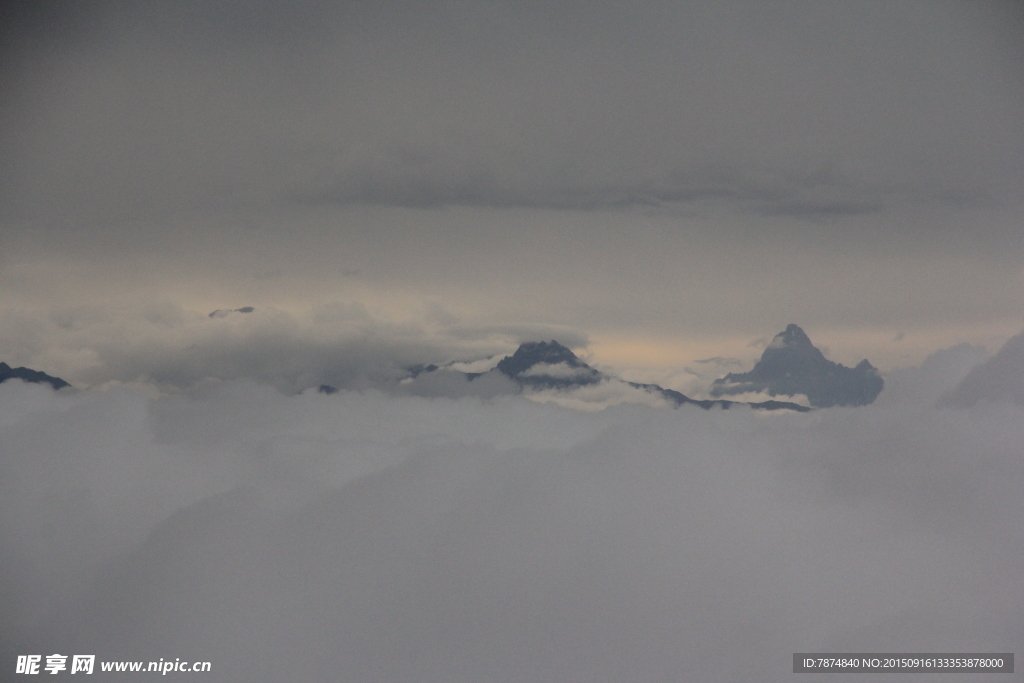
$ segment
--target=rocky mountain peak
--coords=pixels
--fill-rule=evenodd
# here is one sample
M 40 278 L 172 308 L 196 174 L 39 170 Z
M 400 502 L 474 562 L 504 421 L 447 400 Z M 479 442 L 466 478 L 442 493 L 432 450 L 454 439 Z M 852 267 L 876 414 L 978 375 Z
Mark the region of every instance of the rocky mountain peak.
M 570 368 L 590 368 L 584 363 L 568 348 L 553 340 L 549 342 L 528 342 L 521 344 L 512 356 L 507 356 L 497 364 L 498 370 L 510 377 L 514 378 L 538 364 L 555 365 L 564 364 Z
M 736 395 L 746 393 L 766 393 L 772 396 L 805 394 L 813 407 L 824 407 L 839 405 L 866 405 L 874 401 L 883 386 L 883 381 L 874 367 L 865 359 L 852 369 L 826 359 L 800 327 L 790 323 L 784 331 L 776 335 L 752 370 L 745 373 L 731 373 L 713 383 L 711 390 L 712 396 Z
M 814 348 L 812 342 L 803 330 L 797 325 L 792 323 L 787 325 L 786 329 L 775 336 L 765 351 L 771 350 L 775 351 L 785 348 L 789 349 L 796 348 Z

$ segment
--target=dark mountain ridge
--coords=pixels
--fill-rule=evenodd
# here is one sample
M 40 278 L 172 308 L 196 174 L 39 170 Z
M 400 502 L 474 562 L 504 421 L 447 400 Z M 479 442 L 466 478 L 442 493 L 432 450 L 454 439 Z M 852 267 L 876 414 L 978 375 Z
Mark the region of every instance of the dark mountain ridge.
M 812 407 L 857 406 L 871 404 L 882 390 L 884 382 L 877 370 L 865 359 L 852 368 L 827 360 L 802 329 L 794 324 L 789 324 L 784 331 L 776 335 L 752 370 L 745 373 L 730 373 L 714 382 L 711 388 L 711 396 L 735 395 L 749 392 L 788 396 L 800 394 L 806 395 Z
M 537 389 L 555 389 L 564 390 L 615 379 L 598 371 L 579 359 L 571 350 L 552 339 L 550 342 L 527 342 L 522 344 L 512 356 L 507 356 L 498 363 L 496 369 L 521 385 Z M 699 400 L 688 397 L 680 392 L 663 388 L 656 384 L 625 382 L 630 386 L 660 395 L 677 407 L 687 404 L 693 404 L 707 410 L 715 406 L 727 409 L 733 405 L 748 405 L 753 408 L 770 410 L 787 409 L 805 412 L 810 408 L 795 403 L 780 401 L 769 401 L 757 403 L 745 403 L 726 400 Z
M 527 342 L 522 344 L 512 356 L 507 356 L 497 364 L 497 370 L 519 383 L 539 388 L 566 388 L 600 382 L 603 377 L 601 373 L 580 360 L 570 349 L 553 340 L 549 342 Z
M 0 362 L 0 383 L 10 379 L 20 379 L 26 382 L 33 383 L 49 383 L 55 390 L 71 386 L 68 382 L 58 377 L 51 376 L 43 372 L 23 367 L 12 368 L 4 362 Z

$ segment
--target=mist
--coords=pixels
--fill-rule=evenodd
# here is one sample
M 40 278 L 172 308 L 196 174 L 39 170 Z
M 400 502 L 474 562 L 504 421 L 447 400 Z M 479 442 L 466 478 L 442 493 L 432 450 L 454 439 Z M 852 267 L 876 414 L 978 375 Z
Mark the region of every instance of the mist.
M 4 662 L 19 654 L 95 654 L 98 660 L 210 660 L 213 671 L 193 678 L 223 681 L 338 680 L 385 681 L 789 681 L 794 651 L 1012 652 L 1024 638 L 1024 597 L 1021 593 L 1024 504 L 1024 416 L 1020 405 L 991 403 L 960 410 L 934 408 L 931 395 L 960 381 L 969 349 L 953 349 L 890 381 L 896 399 L 876 405 L 799 413 L 617 405 L 598 411 L 582 411 L 513 395 L 446 397 L 391 395 L 371 390 L 288 395 L 268 385 L 234 379 L 185 394 L 156 396 L 132 387 L 70 392 L 12 381 L 0 385 L 0 529 Z

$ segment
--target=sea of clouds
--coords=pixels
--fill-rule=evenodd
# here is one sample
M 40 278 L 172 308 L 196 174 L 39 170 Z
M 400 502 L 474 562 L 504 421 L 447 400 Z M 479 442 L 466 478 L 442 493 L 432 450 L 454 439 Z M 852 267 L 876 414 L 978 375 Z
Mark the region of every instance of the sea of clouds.
M 133 386 L 72 392 L 12 381 L 0 385 L 0 633 L 4 681 L 12 677 L 18 654 L 95 654 L 98 660 L 210 660 L 213 672 L 191 677 L 211 681 L 790 681 L 793 652 L 1013 652 L 1024 640 L 1024 458 L 1024 406 L 994 402 L 959 410 L 934 408 L 935 400 L 964 376 L 978 351 L 962 347 L 935 355 L 919 368 L 892 374 L 876 405 L 796 413 L 620 405 L 593 412 L 503 393 L 456 397 L 389 394 L 371 390 L 289 395 L 264 383 L 233 379 L 184 393 L 156 395 Z M 992 683 L 1012 675 L 976 675 Z

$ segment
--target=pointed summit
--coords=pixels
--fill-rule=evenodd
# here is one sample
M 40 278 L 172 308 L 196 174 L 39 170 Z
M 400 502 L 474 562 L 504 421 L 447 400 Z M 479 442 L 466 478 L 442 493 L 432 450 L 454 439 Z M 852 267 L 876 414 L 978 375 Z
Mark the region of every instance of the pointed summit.
M 797 325 L 792 323 L 787 326 L 785 330 L 774 337 L 768 348 L 774 350 L 789 347 L 797 346 L 801 347 L 814 348 L 809 338 L 803 330 Z
M 521 344 L 512 356 L 507 356 L 496 365 L 499 370 L 510 377 L 515 377 L 539 363 L 553 365 L 564 363 L 570 368 L 583 367 L 590 368 L 586 364 L 579 360 L 570 349 L 553 340 L 549 342 L 528 342 Z
M 802 368 L 810 371 L 814 369 L 826 367 L 829 362 L 820 351 L 816 348 L 803 330 L 795 324 L 789 324 L 785 330 L 775 336 L 763 353 L 760 361 L 755 367 L 755 372 L 759 367 L 764 372 L 775 370 L 782 372 L 792 372 L 794 368 Z
M 776 335 L 752 370 L 746 373 L 731 373 L 713 383 L 711 390 L 712 396 L 767 392 L 770 396 L 804 394 L 814 407 L 828 407 L 838 405 L 866 405 L 874 401 L 883 386 L 883 381 L 874 367 L 865 359 L 854 368 L 849 368 L 826 359 L 800 327 L 790 323 L 784 331 Z
M 601 380 L 601 374 L 582 361 L 568 348 L 553 340 L 549 342 L 527 342 L 522 344 L 512 356 L 507 356 L 497 364 L 497 369 L 505 375 L 522 383 L 543 387 L 562 388 L 574 385 L 597 383 Z

